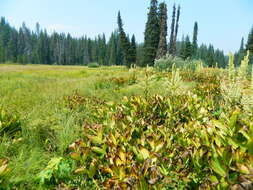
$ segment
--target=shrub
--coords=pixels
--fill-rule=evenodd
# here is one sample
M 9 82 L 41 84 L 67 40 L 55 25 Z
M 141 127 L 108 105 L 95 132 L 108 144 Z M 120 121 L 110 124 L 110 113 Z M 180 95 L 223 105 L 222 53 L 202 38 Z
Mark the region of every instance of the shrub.
M 95 62 L 91 63 L 90 62 L 87 66 L 90 68 L 98 68 L 99 66 L 99 64 Z
M 139 97 L 124 98 L 121 104 L 112 104 L 102 107 L 96 112 L 101 119 L 101 123 L 97 124 L 85 124 L 84 129 L 83 138 L 78 140 L 69 147 L 71 152 L 70 155 L 76 162 L 79 167 L 74 172 L 83 177 L 84 181 L 91 181 L 103 189 L 217 189 L 228 189 L 236 186 L 237 184 L 246 185 L 251 189 L 252 187 L 253 164 L 252 160 L 253 151 L 252 147 L 253 143 L 253 125 L 251 116 L 245 115 L 241 109 L 225 111 L 217 118 L 214 113 L 216 111 L 212 101 L 212 99 L 200 97 L 195 94 L 190 93 L 186 95 L 164 97 L 157 95 L 148 99 Z
M 203 62 L 199 60 L 184 60 L 180 58 L 176 57 L 173 57 L 169 55 L 167 55 L 167 56 L 157 60 L 155 60 L 155 64 L 154 66 L 157 70 L 162 71 L 171 71 L 174 64 L 175 66 L 175 67 L 180 69 L 183 70 L 187 70 L 196 71 L 202 69 L 204 66 Z
M 41 171 L 37 177 L 37 179 L 40 185 L 42 186 L 46 186 L 51 185 L 60 184 L 60 183 L 70 179 L 70 175 L 72 171 L 72 163 L 69 161 L 60 157 L 55 157 L 50 160 L 46 168 Z

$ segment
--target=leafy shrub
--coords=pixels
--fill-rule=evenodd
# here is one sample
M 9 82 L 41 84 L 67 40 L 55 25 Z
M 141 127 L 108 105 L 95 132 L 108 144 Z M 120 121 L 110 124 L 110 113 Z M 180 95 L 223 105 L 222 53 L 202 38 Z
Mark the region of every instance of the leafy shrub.
M 46 168 L 41 171 L 37 177 L 37 181 L 38 180 L 40 185 L 43 186 L 59 184 L 62 182 L 64 182 L 70 179 L 70 175 L 72 171 L 72 163 L 69 161 L 60 157 L 55 157 L 50 160 Z
M 168 56 L 162 58 L 158 60 L 155 60 L 155 64 L 154 66 L 157 70 L 162 71 L 171 71 L 174 64 L 175 66 L 175 67 L 180 69 L 183 70 L 189 70 L 194 71 L 202 69 L 204 66 L 203 62 L 198 60 L 184 60 L 178 57 L 173 57 L 169 55 L 166 55 Z
M 186 95 L 165 97 L 157 95 L 148 99 L 140 97 L 125 98 L 121 104 L 112 104 L 103 106 L 96 112 L 101 121 L 101 124 L 85 124 L 84 129 L 83 138 L 70 145 L 70 155 L 77 163 L 79 167 L 74 172 L 86 178 L 83 180 L 92 181 L 102 188 L 109 189 L 147 189 L 156 188 L 179 189 L 226 189 L 234 187 L 238 184 L 246 184 L 252 188 L 253 162 L 253 125 L 251 116 L 246 116 L 241 109 L 224 112 L 217 118 L 213 113 L 217 110 L 214 105 L 212 99 L 200 97 L 195 94 L 190 93 Z
M 90 68 L 98 68 L 99 66 L 99 64 L 95 62 L 91 63 L 90 62 L 87 66 Z
M 66 107 L 72 110 L 74 110 L 76 111 L 81 108 L 87 107 L 92 111 L 98 107 L 106 103 L 102 100 L 94 96 L 92 97 L 86 97 L 82 95 L 77 91 L 76 91 L 72 94 L 74 95 L 66 96 L 65 95 L 64 100 Z

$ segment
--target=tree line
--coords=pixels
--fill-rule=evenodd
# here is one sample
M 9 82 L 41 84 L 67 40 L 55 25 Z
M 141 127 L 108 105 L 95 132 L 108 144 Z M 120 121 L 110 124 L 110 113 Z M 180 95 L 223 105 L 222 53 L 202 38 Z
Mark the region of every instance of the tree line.
M 139 66 L 154 65 L 154 61 L 168 54 L 186 59 L 202 59 L 208 66 L 212 67 L 216 66 L 223 67 L 227 66 L 227 57 L 222 50 L 216 49 L 211 45 L 198 45 L 198 22 L 194 23 L 192 39 L 189 35 L 183 36 L 181 40 L 178 40 L 178 34 L 180 23 L 181 7 L 174 5 L 172 8 L 172 14 L 170 24 L 170 31 L 168 31 L 168 8 L 165 2 L 160 3 L 156 0 L 151 0 L 146 23 L 144 35 L 144 43 L 137 44 L 134 34 L 130 37 L 125 30 L 120 11 L 117 17 L 118 27 L 111 35 L 107 41 L 105 34 L 101 34 L 92 39 L 86 36 L 76 38 L 68 34 L 55 32 L 49 35 L 46 30 L 41 29 L 40 25 L 36 24 L 35 30 L 31 30 L 24 24 L 18 29 L 13 27 L 2 17 L 0 21 L 0 62 L 4 62 L 9 61 L 17 63 L 46 64 L 77 65 L 86 65 L 92 62 L 96 62 L 100 65 L 124 65 L 128 67 L 135 63 Z M 253 51 L 253 27 L 245 44 L 243 38 L 240 48 L 235 55 L 235 60 L 237 66 L 239 64 L 247 50 Z
M 86 36 L 78 38 L 74 38 L 69 34 L 59 33 L 55 32 L 49 35 L 46 30 L 42 30 L 39 24 L 36 25 L 35 31 L 30 30 L 24 23 L 18 30 L 10 26 L 8 22 L 2 16 L 0 23 L 0 62 L 10 61 L 15 63 L 48 64 L 75 65 L 86 65 L 91 62 L 95 62 L 101 65 L 123 65 L 123 51 L 121 47 L 118 31 L 113 32 L 107 42 L 105 34 L 99 35 L 93 39 L 89 38 Z M 136 47 L 134 34 L 132 37 L 132 45 Z
M 140 66 L 144 66 L 148 65 L 153 66 L 155 59 L 159 59 L 167 54 L 169 54 L 174 57 L 180 57 L 185 60 L 186 59 L 199 59 L 204 61 L 208 67 L 227 67 L 228 57 L 223 51 L 219 49 L 215 49 L 212 44 L 207 45 L 205 44 L 198 45 L 198 23 L 194 22 L 192 41 L 189 35 L 183 36 L 181 41 L 178 40 L 177 37 L 179 29 L 179 22 L 180 20 L 181 8 L 179 4 L 177 8 L 175 4 L 173 7 L 171 21 L 170 31 L 169 42 L 167 42 L 168 34 L 168 13 L 167 6 L 165 2 L 160 3 L 156 0 L 151 0 L 144 34 L 144 43 L 138 45 L 137 52 L 137 64 Z M 130 44 L 129 40 L 127 40 L 123 27 L 121 17 L 119 12 L 118 21 L 118 26 L 120 31 L 121 41 L 123 45 L 124 55 L 126 58 L 125 62 L 129 65 L 134 62 L 127 58 L 132 53 L 127 53 L 130 46 L 127 44 Z M 244 45 L 243 39 L 239 51 L 235 53 L 235 64 L 238 66 L 243 58 L 247 50 L 250 50 L 252 53 L 253 35 L 253 28 L 248 39 L 247 45 Z

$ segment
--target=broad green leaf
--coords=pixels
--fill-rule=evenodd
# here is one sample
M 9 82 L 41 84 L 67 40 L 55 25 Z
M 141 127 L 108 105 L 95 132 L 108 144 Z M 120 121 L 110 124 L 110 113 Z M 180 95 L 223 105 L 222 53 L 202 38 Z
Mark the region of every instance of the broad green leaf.
M 223 177 L 226 177 L 227 173 L 226 171 L 226 167 L 222 165 L 218 158 L 216 157 L 212 159 L 211 162 L 211 168 L 218 174 Z

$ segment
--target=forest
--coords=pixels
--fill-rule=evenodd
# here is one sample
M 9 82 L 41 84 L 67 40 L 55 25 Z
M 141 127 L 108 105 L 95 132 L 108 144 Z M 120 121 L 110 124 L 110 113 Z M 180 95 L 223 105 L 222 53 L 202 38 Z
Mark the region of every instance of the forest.
M 183 37 L 179 42 L 177 36 L 180 24 L 180 7 L 173 6 L 173 12 L 171 23 L 171 33 L 169 37 L 169 43 L 167 43 L 167 5 L 162 3 L 158 6 L 154 5 L 154 9 L 151 9 L 149 14 L 154 15 L 154 18 L 150 17 L 146 27 L 145 36 L 145 42 L 139 44 L 136 42 L 134 34 L 131 36 L 125 33 L 123 27 L 123 22 L 119 11 L 117 19 L 119 26 L 111 35 L 107 41 L 105 34 L 98 35 L 94 40 L 86 36 L 78 38 L 74 38 L 69 34 L 59 33 L 55 32 L 50 35 L 40 27 L 39 23 L 37 23 L 34 31 L 26 27 L 25 23 L 18 29 L 12 27 L 4 17 L 1 18 L 0 25 L 0 62 L 10 61 L 14 63 L 30 64 L 69 65 L 87 65 L 90 63 L 96 63 L 99 65 L 126 65 L 135 64 L 142 67 L 154 63 L 154 56 L 146 57 L 146 54 L 148 54 L 146 45 L 151 46 L 157 51 L 158 47 L 164 49 L 161 53 L 162 56 L 165 52 L 183 59 L 201 59 L 210 67 L 214 67 L 217 63 L 219 67 L 226 67 L 228 58 L 222 50 L 216 49 L 211 44 L 207 45 L 204 44 L 198 45 L 198 22 L 193 23 L 193 34 L 191 38 L 189 35 Z M 235 62 L 238 67 L 246 50 L 246 44 L 248 50 L 252 40 L 253 30 L 249 35 L 249 39 L 245 45 L 243 38 L 240 47 L 235 56 Z M 154 44 L 149 44 L 149 38 L 155 38 Z M 125 49 L 127 49 L 127 57 L 125 61 L 124 59 Z M 155 36 L 149 36 L 150 32 L 154 32 Z M 159 38 L 164 41 L 159 42 Z M 146 61 L 144 57 L 148 59 Z
M 15 28 L 2 16 L 0 23 L 0 190 L 173 190 L 191 189 L 206 190 L 253 190 L 253 27 L 249 30 L 248 39 L 242 39 L 235 53 L 228 53 L 209 44 L 199 44 L 199 21 L 192 23 L 192 34 L 179 36 L 183 15 L 183 6 L 176 4 L 170 7 L 167 3 L 156 0 L 150 0 L 144 32 L 144 42 L 138 42 L 134 34 L 129 34 L 121 11 L 116 12 L 114 22 L 118 23 L 108 40 L 103 32 L 95 38 L 84 37 L 74 37 L 69 33 L 48 32 L 37 23 L 34 31 L 24 24 L 19 28 Z

